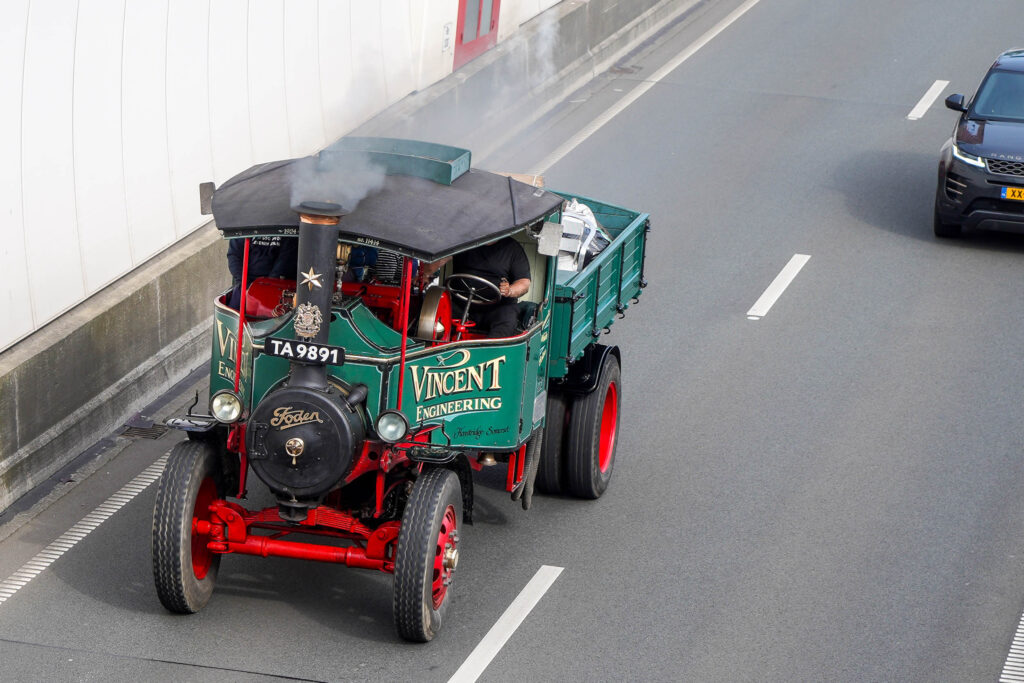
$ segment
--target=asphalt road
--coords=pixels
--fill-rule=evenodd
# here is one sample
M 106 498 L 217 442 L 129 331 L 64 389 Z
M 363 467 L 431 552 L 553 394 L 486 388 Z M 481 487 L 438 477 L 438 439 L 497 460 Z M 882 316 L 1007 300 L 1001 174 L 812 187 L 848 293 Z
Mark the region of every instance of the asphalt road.
M 548 184 L 652 213 L 647 271 L 651 286 L 607 339 L 623 348 L 624 402 L 615 474 L 608 492 L 596 502 L 541 496 L 526 514 L 484 476 L 479 482 L 477 524 L 466 529 L 451 620 L 431 645 L 416 646 L 397 641 L 392 628 L 390 577 L 312 563 L 226 557 L 214 598 L 202 613 L 184 619 L 163 612 L 152 585 L 149 542 L 154 486 L 145 489 L 0 605 L 0 679 L 9 680 L 260 680 L 261 676 L 322 680 L 447 681 L 543 564 L 564 569 L 479 678 L 483 681 L 993 681 L 1001 674 L 1024 604 L 1024 480 L 1021 429 L 1024 237 L 979 234 L 954 242 L 932 237 L 931 212 L 938 149 L 955 121 L 940 100 L 951 92 L 971 93 L 995 55 L 1020 41 L 1018 2 L 762 0 L 655 84 L 650 78 L 741 3 L 722 0 L 708 5 L 583 90 L 479 166 L 505 170 L 544 170 Z M 0 544 L 0 579 L 10 575 L 169 449 L 177 435 L 133 442 Z M 796 253 L 811 257 L 763 318 L 750 320 L 746 312 Z M 647 92 L 546 169 L 537 165 L 639 87 Z M 906 116 L 938 78 L 950 84 L 919 121 Z M 163 412 L 180 410 L 187 401 L 180 395 Z

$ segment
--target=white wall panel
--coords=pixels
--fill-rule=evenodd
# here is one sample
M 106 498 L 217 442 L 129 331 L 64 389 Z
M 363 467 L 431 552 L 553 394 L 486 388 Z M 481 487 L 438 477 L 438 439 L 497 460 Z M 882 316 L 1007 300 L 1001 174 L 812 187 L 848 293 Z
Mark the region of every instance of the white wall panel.
M 168 162 L 167 131 L 166 76 L 167 0 L 149 0 L 145 2 L 127 2 L 125 18 L 123 76 L 123 153 L 128 215 L 132 241 L 133 259 L 136 265 L 173 242 L 176 238 Z
M 0 350 L 36 328 L 30 300 L 23 223 L 21 165 L 22 88 L 26 30 L 29 0 L 8 0 L 0 17 L 0 66 L 0 112 L 0 233 L 3 237 L 0 241 Z
M 254 161 L 257 163 L 290 158 L 287 93 L 285 88 L 283 27 L 284 9 L 283 0 L 254 0 L 249 4 L 248 71 L 250 119 Z
M 198 179 L 209 180 L 213 175 L 210 130 L 209 101 L 208 22 L 210 11 L 209 0 L 173 0 L 168 6 L 167 29 L 167 116 L 169 165 L 176 234 L 179 240 L 206 222 L 199 210 Z
M 386 102 L 390 104 L 398 101 L 416 89 L 413 77 L 413 61 L 410 4 L 409 0 L 381 0 L 379 4 L 381 12 L 381 41 L 386 91 Z
M 213 176 L 199 181 L 213 180 L 219 184 L 254 164 L 249 113 L 248 74 L 248 0 L 211 0 L 209 20 L 209 85 L 211 141 L 213 165 Z
M 323 148 L 327 143 L 324 124 L 320 88 L 318 39 L 318 9 L 317 0 L 289 0 L 285 6 L 284 29 L 284 58 L 291 152 L 289 156 L 295 157 L 307 155 Z
M 354 124 L 357 125 L 367 120 L 376 112 L 384 108 L 387 103 L 382 42 L 386 39 L 381 27 L 381 10 L 378 2 L 364 2 L 357 0 L 351 4 L 351 31 L 350 35 L 351 57 L 353 65 L 353 96 L 349 98 Z
M 85 291 L 76 221 L 73 164 L 72 117 L 73 73 L 77 0 L 33 0 L 29 11 L 24 65 L 22 138 L 22 172 L 26 252 L 29 265 L 30 298 L 38 320 L 47 320 L 84 298 Z
M 124 1 L 111 0 L 107 2 L 80 3 L 75 44 L 73 133 L 74 141 L 74 167 L 78 232 L 87 293 L 95 291 L 133 267 L 126 205 L 126 191 L 122 160 L 121 135 L 122 44 L 125 8 Z
M 353 73 L 351 51 L 351 17 L 350 0 L 323 0 L 319 5 L 318 41 L 320 86 L 324 123 L 328 141 L 333 141 L 355 126 L 356 122 L 352 112 L 351 100 L 353 96 Z
M 451 73 L 454 57 L 454 46 L 458 15 L 458 4 L 444 0 L 423 0 L 409 4 L 412 58 L 411 64 L 415 69 L 413 75 L 415 89 L 423 89 Z

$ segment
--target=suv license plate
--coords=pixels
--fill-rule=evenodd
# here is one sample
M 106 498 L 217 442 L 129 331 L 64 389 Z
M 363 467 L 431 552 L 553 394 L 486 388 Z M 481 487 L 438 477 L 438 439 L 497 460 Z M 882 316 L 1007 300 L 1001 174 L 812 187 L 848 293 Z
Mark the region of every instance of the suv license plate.
M 264 353 L 269 355 L 305 363 L 324 364 L 339 366 L 345 362 L 345 351 L 343 347 L 270 337 L 264 340 Z
M 1001 198 L 1019 201 L 1024 201 L 1024 187 L 1004 187 L 1001 188 Z

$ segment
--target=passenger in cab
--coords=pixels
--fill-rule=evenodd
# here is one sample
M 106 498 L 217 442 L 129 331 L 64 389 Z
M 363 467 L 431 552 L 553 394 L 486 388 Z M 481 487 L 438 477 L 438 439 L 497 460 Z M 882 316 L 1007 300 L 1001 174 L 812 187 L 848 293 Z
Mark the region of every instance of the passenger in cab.
M 424 286 L 442 266 L 453 260 L 453 273 L 463 273 L 482 277 L 496 286 L 501 295 L 500 301 L 489 305 L 475 302 L 470 306 L 468 319 L 475 323 L 475 331 L 493 338 L 513 336 L 516 332 L 518 313 L 517 299 L 528 293 L 531 285 L 529 261 L 522 246 L 513 237 L 507 237 L 493 243 L 475 248 L 435 262 L 422 264 L 420 271 L 420 281 Z M 453 302 L 455 316 L 462 317 L 465 303 L 457 300 Z

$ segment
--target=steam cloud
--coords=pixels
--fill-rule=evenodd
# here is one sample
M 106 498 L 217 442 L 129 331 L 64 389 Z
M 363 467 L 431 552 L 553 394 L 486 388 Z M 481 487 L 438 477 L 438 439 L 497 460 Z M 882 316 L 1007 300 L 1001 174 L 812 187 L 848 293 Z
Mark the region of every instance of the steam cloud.
M 341 205 L 348 212 L 354 211 L 361 200 L 384 187 L 386 179 L 386 168 L 365 154 L 349 151 L 344 152 L 327 149 L 316 156 L 303 159 L 289 167 L 289 181 L 291 189 L 290 206 L 296 206 L 305 201 L 328 202 Z

